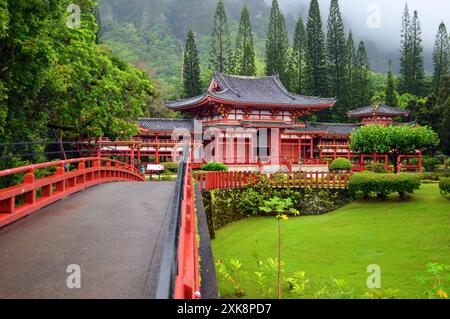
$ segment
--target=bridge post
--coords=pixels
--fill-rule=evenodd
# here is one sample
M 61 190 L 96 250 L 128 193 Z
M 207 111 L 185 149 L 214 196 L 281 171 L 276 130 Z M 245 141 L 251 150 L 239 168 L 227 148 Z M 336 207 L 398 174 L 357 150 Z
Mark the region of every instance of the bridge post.
M 28 192 L 24 194 L 24 200 L 25 204 L 29 204 L 32 205 L 35 203 L 36 197 L 36 191 L 34 188 L 33 190 Z M 24 177 L 24 184 L 34 184 L 35 182 L 35 177 L 34 170 L 31 170 L 27 172 Z

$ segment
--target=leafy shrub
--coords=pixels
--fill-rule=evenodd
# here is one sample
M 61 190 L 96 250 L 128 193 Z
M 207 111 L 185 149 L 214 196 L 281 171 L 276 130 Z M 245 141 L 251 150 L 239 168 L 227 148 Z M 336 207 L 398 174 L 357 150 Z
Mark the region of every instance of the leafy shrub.
M 369 171 L 376 173 L 387 173 L 390 171 L 386 170 L 386 169 L 385 165 L 381 163 L 375 163 L 373 164 L 367 165 L 366 168 Z
M 351 162 L 348 159 L 344 158 L 337 158 L 337 159 L 333 161 L 330 165 L 330 170 L 335 171 L 349 171 L 351 170 L 353 166 Z
M 441 192 L 442 195 L 446 195 L 450 194 L 450 178 L 442 178 L 440 181 L 439 185 Z
M 161 163 L 165 168 L 166 173 L 167 171 L 171 173 L 175 173 L 175 175 L 178 171 L 179 164 L 176 162 L 164 162 L 166 163 Z
M 376 194 L 381 199 L 385 199 L 389 194 L 398 193 L 403 200 L 407 193 L 411 193 L 420 188 L 421 183 L 420 178 L 417 174 L 381 174 L 367 173 L 365 174 L 356 174 L 351 177 L 349 181 L 349 191 L 353 196 L 360 192 L 367 198 L 372 194 Z
M 424 173 L 420 175 L 421 179 L 424 180 L 438 181 L 442 178 L 446 178 L 450 177 L 450 172 L 427 172 L 429 173 Z
M 430 157 L 423 157 L 423 166 L 427 172 L 433 172 L 439 165 L 443 164 L 442 160 L 438 159 L 440 158 Z
M 228 171 L 228 167 L 222 163 L 218 163 L 213 162 L 206 164 L 205 164 L 200 167 L 200 168 L 202 171 L 213 172 Z

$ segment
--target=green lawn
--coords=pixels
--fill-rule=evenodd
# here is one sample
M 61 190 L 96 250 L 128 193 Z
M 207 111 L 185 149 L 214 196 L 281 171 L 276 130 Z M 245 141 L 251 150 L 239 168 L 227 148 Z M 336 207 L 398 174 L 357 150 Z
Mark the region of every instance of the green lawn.
M 368 201 L 356 201 L 335 212 L 321 216 L 291 218 L 283 224 L 283 243 L 285 270 L 285 276 L 297 271 L 304 271 L 312 283 L 322 283 L 333 278 L 346 280 L 356 291 L 356 296 L 361 296 L 368 291 L 366 281 L 369 274 L 366 271 L 368 265 L 377 263 L 382 269 L 382 288 L 399 289 L 401 298 L 420 298 L 424 290 L 423 286 L 417 281 L 416 277 L 423 274 L 427 263 L 432 262 L 450 264 L 450 201 L 442 197 L 436 184 L 426 184 L 405 202 L 399 201 L 398 197 L 391 198 L 385 202 L 380 202 L 375 199 Z M 263 217 L 256 217 L 231 224 L 217 232 L 217 238 L 213 241 L 214 259 L 227 261 L 235 257 L 241 261 L 246 272 L 244 286 L 247 298 L 256 298 L 260 297 L 254 274 L 257 269 L 254 257 L 255 253 L 263 260 L 277 257 L 277 227 L 275 218 Z M 232 287 L 226 283 L 220 283 L 221 297 L 234 297 Z M 284 294 L 288 295 L 288 286 L 284 284 Z

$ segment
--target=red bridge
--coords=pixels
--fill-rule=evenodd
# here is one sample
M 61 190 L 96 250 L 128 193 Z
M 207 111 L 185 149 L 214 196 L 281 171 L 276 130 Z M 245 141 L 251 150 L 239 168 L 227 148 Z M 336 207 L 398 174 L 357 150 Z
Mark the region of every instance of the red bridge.
M 180 166 L 177 183 L 164 182 L 160 183 L 145 182 L 145 177 L 138 169 L 123 162 L 106 158 L 94 157 L 52 162 L 0 171 L 0 181 L 20 177 L 21 183 L 0 190 L 0 298 L 176 298 L 189 299 L 200 298 L 199 265 L 193 179 L 187 150 Z M 75 284 L 75 288 L 70 285 L 71 279 Z

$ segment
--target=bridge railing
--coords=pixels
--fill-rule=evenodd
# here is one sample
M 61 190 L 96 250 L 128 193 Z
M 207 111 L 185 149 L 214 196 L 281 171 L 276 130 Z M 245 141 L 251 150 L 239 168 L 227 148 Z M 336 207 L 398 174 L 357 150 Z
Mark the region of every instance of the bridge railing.
M 190 160 L 190 152 L 188 148 L 185 148 L 182 159 L 179 165 L 178 176 L 173 197 L 173 201 L 170 209 L 169 224 L 166 241 L 163 249 L 160 270 L 160 275 L 156 295 L 156 299 L 201 299 L 200 288 L 199 261 L 198 254 L 197 233 L 196 214 L 194 196 L 194 182 L 192 172 L 192 164 Z
M 195 180 L 199 183 L 201 190 L 211 191 L 212 190 L 242 188 L 255 185 L 260 182 L 274 188 L 301 188 L 324 189 L 330 190 L 333 189 L 347 189 L 349 179 L 352 173 L 346 172 L 297 172 L 287 173 L 267 174 L 251 172 L 195 172 Z
M 45 163 L 21 167 L 0 171 L 0 180 L 17 176 L 22 180 L 18 185 L 11 186 L 6 188 L 0 189 L 0 227 L 3 227 L 38 210 L 72 194 L 92 186 L 102 183 L 118 181 L 145 181 L 145 176 L 138 170 L 134 167 L 119 161 L 106 158 L 92 157 Z M 45 176 L 39 178 L 42 173 Z M 77 167 L 71 170 L 75 166 Z

